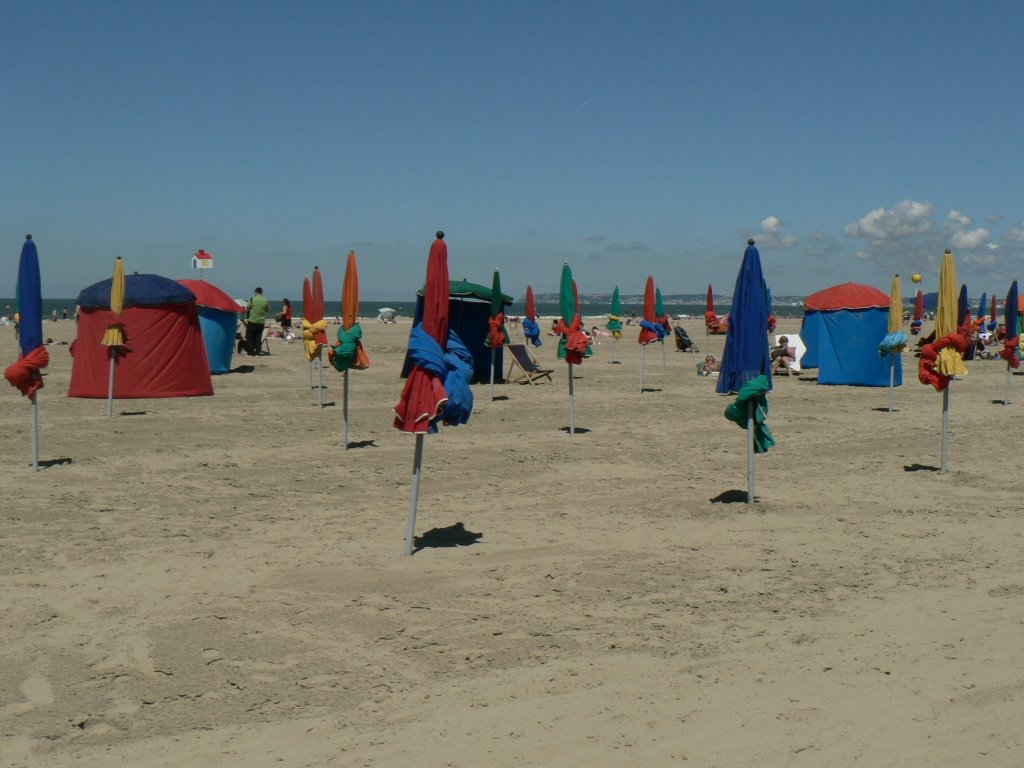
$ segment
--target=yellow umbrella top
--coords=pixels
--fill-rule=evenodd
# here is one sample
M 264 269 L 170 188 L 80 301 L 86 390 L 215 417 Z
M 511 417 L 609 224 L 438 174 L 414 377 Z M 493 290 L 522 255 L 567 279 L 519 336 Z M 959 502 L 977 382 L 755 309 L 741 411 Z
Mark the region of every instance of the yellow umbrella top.
M 901 290 L 901 283 L 899 274 L 895 274 L 892 281 L 890 296 L 890 305 L 888 319 L 888 334 L 896 333 L 902 330 L 903 320 L 903 302 Z
M 954 254 L 948 249 L 944 253 L 940 268 L 939 287 L 937 302 L 935 334 L 936 340 L 957 333 L 958 297 L 957 280 Z M 953 346 L 947 346 L 939 350 L 936 368 L 941 375 L 948 377 L 966 375 L 967 371 L 961 356 Z
M 124 329 L 121 314 L 124 308 L 125 292 L 125 281 L 124 264 L 121 257 L 116 257 L 111 285 L 110 304 L 111 315 L 101 343 L 107 346 L 124 346 Z

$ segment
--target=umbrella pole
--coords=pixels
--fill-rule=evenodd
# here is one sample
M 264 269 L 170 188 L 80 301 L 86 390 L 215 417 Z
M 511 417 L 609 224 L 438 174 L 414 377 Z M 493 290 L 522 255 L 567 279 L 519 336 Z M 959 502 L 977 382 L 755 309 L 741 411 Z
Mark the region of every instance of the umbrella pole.
M 644 390 L 643 387 L 644 370 L 645 360 L 645 355 L 647 346 L 646 344 L 642 346 L 641 364 L 640 369 L 639 392 L 642 394 Z
M 755 492 L 754 455 L 754 403 L 751 399 L 748 403 L 747 432 L 747 483 L 748 485 L 747 504 L 754 504 Z
M 349 443 L 349 371 L 346 369 L 343 373 L 343 449 L 348 451 Z
M 113 398 L 115 375 L 116 347 L 110 347 L 110 354 L 109 380 L 108 387 L 108 418 L 112 418 L 113 412 Z
M 324 408 L 323 397 L 323 374 L 322 351 L 322 346 L 318 352 L 317 365 L 319 374 L 318 400 L 320 409 Z
M 308 362 L 308 374 L 309 388 L 311 391 L 313 384 L 312 377 L 313 361 L 310 359 Z
M 894 407 L 894 380 L 895 376 L 894 357 L 893 353 L 890 353 L 889 358 L 890 358 L 889 385 L 888 412 L 892 414 Z
M 573 370 L 573 365 L 568 363 L 569 381 L 569 431 L 570 435 L 574 435 L 574 393 Z
M 950 384 L 943 391 L 943 396 L 941 438 L 941 459 L 940 474 L 945 474 L 947 470 L 948 442 L 949 410 L 949 400 Z
M 613 358 L 610 362 L 614 364 L 618 362 L 617 347 L 618 339 L 613 336 L 612 343 L 613 350 L 612 351 L 612 358 Z
M 1012 374 L 1011 362 L 1007 361 L 1004 385 L 1004 395 L 1003 404 L 1008 406 L 1009 402 L 1010 385 Z
M 663 372 L 667 372 L 667 366 L 666 347 L 663 339 L 660 342 L 662 350 L 663 364 Z
M 494 384 L 495 374 L 496 352 L 496 348 L 492 347 L 491 350 L 490 382 L 490 399 L 492 403 L 494 400 Z
M 39 452 L 38 429 L 38 407 L 36 394 L 33 394 L 31 398 L 32 426 L 32 439 L 33 467 L 34 471 L 39 472 Z
M 424 433 L 416 433 L 415 438 L 415 443 L 413 473 L 411 489 L 411 500 L 407 526 L 407 532 L 405 548 L 405 554 L 410 557 L 413 553 L 414 535 L 419 491 L 424 440 Z

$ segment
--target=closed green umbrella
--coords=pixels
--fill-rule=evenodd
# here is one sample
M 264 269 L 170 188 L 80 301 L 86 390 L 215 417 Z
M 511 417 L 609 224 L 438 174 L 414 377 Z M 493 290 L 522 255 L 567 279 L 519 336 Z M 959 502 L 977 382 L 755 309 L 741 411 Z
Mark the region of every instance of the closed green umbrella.
M 667 314 L 665 313 L 663 300 L 660 288 L 655 288 L 655 313 L 657 321 L 665 328 L 666 335 L 671 334 L 671 326 Z M 659 341 L 662 347 L 663 357 L 663 370 L 667 370 L 666 350 L 663 336 Z
M 621 338 L 623 325 L 621 321 L 621 306 L 620 295 L 618 286 L 616 286 L 612 294 L 611 307 L 606 328 L 612 333 L 613 341 L 613 358 L 617 357 L 616 353 L 617 341 Z M 619 364 L 617 358 L 609 361 L 614 364 Z
M 573 365 L 581 363 L 587 351 L 587 339 L 582 330 L 582 321 L 578 313 L 575 284 L 569 264 L 564 262 L 561 274 L 559 302 L 561 319 L 556 329 L 561 336 L 558 347 L 558 358 L 567 361 L 569 376 L 569 434 L 574 435 L 574 402 Z
M 497 350 L 510 342 L 510 338 L 504 325 L 503 296 L 501 289 L 499 270 L 495 269 L 493 275 L 489 324 L 488 333 L 485 343 L 491 350 L 490 387 L 490 400 L 494 401 L 494 385 Z

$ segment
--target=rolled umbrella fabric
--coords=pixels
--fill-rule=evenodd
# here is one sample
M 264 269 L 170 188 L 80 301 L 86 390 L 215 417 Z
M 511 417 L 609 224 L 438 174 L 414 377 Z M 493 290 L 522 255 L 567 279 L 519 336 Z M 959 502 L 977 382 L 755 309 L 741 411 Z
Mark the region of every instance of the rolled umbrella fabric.
M 5 378 L 24 395 L 31 398 L 44 386 L 41 370 L 48 366 L 49 356 L 43 341 L 41 281 L 37 247 L 29 234 L 20 253 L 17 289 L 17 310 L 19 314 L 19 331 L 18 340 L 20 353 L 17 362 L 5 369 Z
M 523 330 L 525 338 L 536 347 L 542 346 L 542 342 L 540 338 L 540 328 L 536 320 L 536 309 L 534 296 L 532 285 L 528 284 L 526 292 L 526 299 L 525 314 L 523 322 Z
M 935 389 L 940 391 L 946 388 L 953 377 L 966 375 L 967 371 L 962 358 L 969 345 L 968 339 L 957 326 L 958 298 L 956 287 L 956 273 L 955 260 L 951 251 L 946 249 L 940 267 L 940 283 L 936 313 L 935 342 L 922 346 L 918 375 L 921 383 L 932 385 Z
M 653 342 L 663 340 L 665 334 L 664 329 L 658 321 L 656 310 L 656 288 L 653 276 L 649 275 L 645 284 L 644 294 L 643 317 L 640 323 L 640 329 L 638 337 L 638 343 L 643 346 Z
M 303 283 L 303 295 L 304 315 L 302 323 L 304 351 L 308 361 L 313 361 L 319 356 L 321 346 L 326 342 L 326 333 L 327 322 L 323 318 L 322 286 L 320 302 L 317 301 L 313 284 L 307 276 Z M 314 276 L 319 274 L 318 267 L 314 271 Z
M 623 326 L 621 319 L 621 303 L 619 289 L 617 285 L 613 291 L 609 316 L 606 329 L 610 331 L 614 339 L 620 339 Z
M 569 364 L 581 364 L 588 351 L 588 345 L 586 336 L 582 329 L 582 320 L 577 309 L 576 290 L 570 267 L 566 262 L 562 269 L 560 284 L 560 319 L 555 328 L 556 332 L 561 335 L 558 351 L 558 358 L 564 360 Z
M 1020 368 L 1020 361 L 1018 357 L 1018 352 L 1020 340 L 1019 324 L 1019 294 L 1017 281 L 1013 281 L 1007 295 L 1004 310 L 1005 334 L 1003 342 L 1005 346 L 998 353 L 1001 358 L 1007 361 L 1010 366 L 1015 369 Z
M 362 345 L 362 328 L 358 321 L 359 296 L 358 281 L 358 273 L 355 250 L 350 250 L 348 255 L 342 293 L 342 325 L 337 334 L 338 344 L 329 350 L 329 360 L 333 367 L 341 373 L 349 369 L 364 370 L 370 366 L 370 360 Z
M 108 326 L 101 341 L 102 345 L 110 347 L 119 347 L 125 345 L 125 329 L 121 315 L 124 310 L 125 288 L 125 279 L 124 264 L 122 258 L 118 256 L 115 261 L 111 287 L 110 302 L 110 310 L 108 316 Z
M 961 285 L 957 301 L 957 329 L 969 330 L 971 326 L 971 316 L 968 301 L 968 293 L 966 284 Z
M 887 334 L 879 344 L 879 355 L 884 358 L 891 354 L 897 354 L 903 352 L 909 340 L 907 334 L 902 331 L 902 298 L 900 277 L 897 273 L 892 280 L 890 294 L 890 303 L 888 317 Z
M 749 412 L 748 403 L 754 401 L 754 431 L 753 440 L 755 453 L 764 453 L 777 443 L 767 423 L 768 409 L 767 393 L 772 389 L 769 377 L 764 375 L 760 375 L 744 383 L 738 391 L 736 400 L 725 409 L 724 417 L 747 430 Z
M 394 407 L 395 417 L 393 425 L 396 429 L 412 433 L 436 432 L 438 423 L 456 426 L 467 422 L 472 410 L 472 392 L 468 385 L 472 374 L 471 356 L 457 335 L 448 328 L 449 285 L 446 243 L 441 232 L 431 246 L 428 262 L 422 319 L 410 333 L 409 353 L 414 365 L 402 390 L 399 403 Z M 447 350 L 441 346 L 444 340 Z M 455 402 L 448 406 L 454 396 Z
M 499 271 L 495 269 L 493 275 L 490 311 L 488 331 L 485 344 L 492 349 L 500 348 L 509 343 L 510 339 L 504 323 L 505 317 L 503 310 L 502 297 Z
M 923 313 L 923 293 L 919 288 L 916 294 L 913 318 L 911 324 L 911 335 L 917 335 L 921 332 Z
M 708 284 L 705 318 L 706 327 L 709 329 L 716 327 L 718 323 L 718 318 L 714 306 L 714 299 L 712 285 Z
M 764 280 L 759 252 L 751 239 L 743 256 L 734 291 L 720 374 L 716 384 L 716 393 L 738 392 L 744 383 L 761 375 L 767 376 L 771 387 L 771 365 L 767 329 L 768 308 L 767 303 L 767 288 Z
M 983 293 L 979 303 L 977 315 L 975 322 L 979 324 L 983 328 L 986 321 L 986 317 L 988 298 L 987 291 Z
M 656 285 L 655 290 L 655 313 L 656 321 L 663 327 L 664 331 L 662 335 L 662 341 L 664 336 L 672 334 L 672 327 L 668 316 L 664 309 L 663 298 L 660 289 Z

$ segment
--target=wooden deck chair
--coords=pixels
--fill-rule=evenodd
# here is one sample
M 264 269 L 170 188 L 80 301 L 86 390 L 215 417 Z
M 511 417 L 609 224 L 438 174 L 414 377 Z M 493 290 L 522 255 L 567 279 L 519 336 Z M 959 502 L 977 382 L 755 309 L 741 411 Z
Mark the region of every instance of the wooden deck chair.
M 539 379 L 546 377 L 550 382 L 553 369 L 545 369 L 541 367 L 526 344 L 516 343 L 505 345 L 506 350 L 511 354 L 511 359 L 508 373 L 505 378 L 509 381 L 520 383 L 528 382 L 532 385 Z M 517 367 L 521 370 L 521 374 L 515 380 L 511 378 L 512 370 Z

